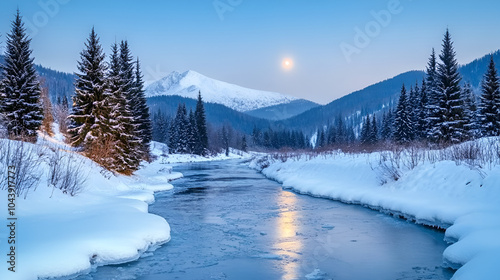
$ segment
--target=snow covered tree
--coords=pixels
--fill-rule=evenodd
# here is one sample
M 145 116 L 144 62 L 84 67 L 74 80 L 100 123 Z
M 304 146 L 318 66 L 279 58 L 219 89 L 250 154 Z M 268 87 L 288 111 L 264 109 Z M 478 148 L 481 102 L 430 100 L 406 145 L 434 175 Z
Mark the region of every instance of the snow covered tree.
M 185 104 L 179 104 L 176 114 L 175 118 L 172 123 L 170 130 L 170 139 L 169 144 L 170 144 L 169 148 L 172 153 L 189 153 L 188 140 L 188 131 L 189 121 Z
M 5 63 L 2 67 L 2 89 L 0 95 L 0 109 L 5 119 L 8 134 L 12 137 L 17 138 L 24 138 L 35 143 L 37 135 L 37 130 L 41 125 L 43 117 L 43 112 L 39 101 L 41 91 L 33 61 L 32 52 L 30 45 L 31 39 L 28 38 L 19 10 L 17 10 L 17 14 L 11 26 L 11 33 L 7 34 L 5 59 Z
M 360 140 L 361 144 L 367 145 L 365 144 L 370 144 L 370 143 L 371 123 L 369 115 L 365 117 L 363 123 L 360 136 Z
M 481 134 L 484 136 L 496 136 L 500 135 L 500 115 L 500 83 L 493 57 L 492 56 L 486 73 L 483 78 L 481 86 L 482 92 L 480 99 L 479 110 L 478 116 Z
M 443 49 L 439 57 L 441 61 L 438 65 L 437 72 L 437 88 L 439 92 L 439 99 L 437 104 L 439 108 L 439 118 L 432 132 L 435 139 L 440 143 L 457 143 L 461 141 L 465 138 L 464 130 L 463 105 L 463 100 L 461 97 L 461 89 L 460 84 L 461 78 L 458 69 L 458 64 L 455 57 L 455 53 L 449 30 L 446 30 L 442 45 Z
M 68 131 L 70 135 L 70 143 L 73 147 L 82 145 L 86 148 L 103 144 L 96 140 L 98 136 L 104 137 L 105 134 L 109 132 L 106 126 L 107 118 L 109 112 L 104 112 L 109 109 L 104 102 L 108 93 L 105 86 L 107 86 L 105 73 L 107 68 L 105 62 L 105 56 L 94 28 L 93 27 L 89 37 L 85 44 L 85 48 L 80 54 L 80 60 L 78 63 L 78 69 L 80 73 L 76 73 L 77 78 L 75 82 L 75 94 L 73 97 L 73 104 L 72 113 L 68 117 L 70 124 Z
M 121 63 L 117 44 L 112 44 L 112 52 L 110 57 L 109 70 L 107 77 L 107 81 L 108 85 L 107 89 L 108 93 L 107 98 L 105 101 L 109 109 L 109 124 L 111 128 L 110 133 L 104 137 L 104 141 L 108 141 L 112 144 L 111 149 L 110 158 L 100 160 L 110 169 L 125 174 L 129 174 L 138 169 L 141 158 L 141 152 L 140 150 L 142 142 L 140 138 L 135 133 L 136 127 L 134 123 L 134 116 L 125 95 L 123 91 L 126 83 L 122 78 L 121 73 Z
M 464 121 L 464 131 L 466 136 L 464 140 L 472 139 L 476 138 L 478 134 L 477 129 L 478 128 L 477 121 L 477 110 L 476 99 L 471 87 L 470 83 L 465 83 L 462 89 L 462 93 L 461 95 L 463 99 Z
M 427 119 L 429 115 L 428 102 L 427 93 L 428 93 L 425 80 L 422 80 L 422 84 L 420 88 L 420 93 L 418 103 L 418 111 L 416 115 L 416 121 L 414 122 L 415 132 L 415 140 L 419 141 L 423 141 L 427 139 L 428 124 Z
M 437 83 L 437 63 L 434 49 L 433 49 L 427 65 L 426 72 L 425 85 L 427 101 L 426 110 L 425 123 L 426 121 L 426 136 L 429 141 L 436 142 L 437 140 L 436 129 L 437 131 L 437 124 L 440 119 L 441 112 L 439 109 L 439 103 L 442 98 L 438 90 Z
M 376 117 L 374 113 L 372 116 L 368 141 L 371 144 L 376 144 L 378 141 L 378 127 Z
M 147 159 L 149 155 L 149 145 L 152 139 L 152 126 L 150 118 L 150 114 L 149 109 L 145 95 L 144 88 L 144 83 L 142 73 L 140 67 L 140 63 L 137 57 L 136 64 L 134 86 L 133 88 L 134 92 L 134 101 L 132 102 L 134 106 L 134 119 L 136 120 L 138 137 L 141 139 L 141 144 L 142 154 L 143 158 Z
M 198 98 L 195 111 L 195 116 L 198 136 L 198 140 L 196 148 L 195 153 L 199 155 L 205 155 L 208 150 L 208 138 L 206 118 L 204 106 L 201 94 L 199 90 Z
M 194 112 L 191 109 L 188 115 L 187 130 L 187 150 L 189 153 L 194 154 L 196 150 L 197 146 L 199 142 L 199 137 L 198 139 L 199 133 L 197 127 L 197 125 Z
M 169 120 L 161 110 L 159 110 L 153 115 L 152 128 L 153 126 L 152 132 L 153 130 L 152 139 L 155 141 L 162 143 L 169 144 L 169 130 L 170 124 Z
M 319 133 L 316 135 L 318 135 L 316 148 L 320 148 L 325 146 L 325 136 L 324 129 L 322 128 L 320 128 L 317 133 Z M 274 145 L 276 147 L 280 145 Z
M 402 87 L 400 96 L 395 114 L 394 127 L 394 139 L 397 143 L 401 144 L 405 144 L 409 143 L 412 139 L 411 138 L 413 126 L 412 128 L 411 118 L 408 109 L 408 98 L 406 90 L 404 84 Z

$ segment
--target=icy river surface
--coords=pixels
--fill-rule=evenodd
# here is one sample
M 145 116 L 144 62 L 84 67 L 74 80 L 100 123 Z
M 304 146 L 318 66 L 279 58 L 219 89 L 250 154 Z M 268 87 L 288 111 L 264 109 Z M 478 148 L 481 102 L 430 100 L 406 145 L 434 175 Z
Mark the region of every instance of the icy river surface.
M 164 217 L 171 226 L 171 241 L 152 253 L 147 253 L 137 261 L 121 265 L 100 267 L 89 275 L 78 277 L 79 280 L 98 279 L 138 279 L 142 280 L 187 279 L 336 279 L 450 279 L 452 272 L 442 268 L 442 253 L 447 245 L 443 240 L 443 233 L 355 205 L 349 205 L 330 200 L 301 195 L 281 189 L 280 184 L 270 180 L 238 161 L 218 162 L 175 165 L 174 170 L 184 173 L 184 178 L 175 181 L 173 190 L 156 194 L 156 202 L 150 206 L 150 212 Z

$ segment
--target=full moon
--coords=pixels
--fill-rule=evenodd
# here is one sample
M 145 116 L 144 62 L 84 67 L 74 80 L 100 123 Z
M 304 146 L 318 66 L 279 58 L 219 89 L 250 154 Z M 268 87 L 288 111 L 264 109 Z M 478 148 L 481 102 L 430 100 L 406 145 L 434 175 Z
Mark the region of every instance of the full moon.
M 289 58 L 285 58 L 282 63 L 282 67 L 286 70 L 288 70 L 292 68 L 293 66 L 293 61 Z

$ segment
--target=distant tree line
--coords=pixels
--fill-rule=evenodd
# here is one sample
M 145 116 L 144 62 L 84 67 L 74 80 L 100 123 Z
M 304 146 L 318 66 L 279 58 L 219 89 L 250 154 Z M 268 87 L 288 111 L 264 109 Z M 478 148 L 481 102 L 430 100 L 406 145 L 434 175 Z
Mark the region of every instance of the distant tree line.
M 185 104 L 179 103 L 175 116 L 172 118 L 159 110 L 152 116 L 153 134 L 153 140 L 163 143 L 168 144 L 170 153 L 191 154 L 195 154 L 204 156 L 209 153 L 208 138 L 208 131 L 203 100 L 200 92 L 199 92 L 195 110 L 190 109 L 188 114 Z

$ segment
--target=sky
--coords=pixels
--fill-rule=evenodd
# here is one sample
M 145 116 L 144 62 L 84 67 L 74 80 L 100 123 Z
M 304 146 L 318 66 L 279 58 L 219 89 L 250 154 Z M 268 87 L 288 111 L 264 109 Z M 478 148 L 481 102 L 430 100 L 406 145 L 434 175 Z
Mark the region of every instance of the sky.
M 32 39 L 32 48 L 36 63 L 59 71 L 76 72 L 79 55 L 93 25 L 100 38 L 105 52 L 109 54 L 111 45 L 115 41 L 128 40 L 133 55 L 139 57 L 147 83 L 165 77 L 172 71 L 193 70 L 212 78 L 250 88 L 278 92 L 324 104 L 372 84 L 411 70 L 423 70 L 433 47 L 439 52 L 443 34 L 448 27 L 454 40 L 458 63 L 465 64 L 500 48 L 500 16 L 500 1 L 420 0 L 245 0 L 64 0 L 1 0 L 0 5 L 0 48 L 5 46 L 5 38 L 18 7 Z M 292 61 L 292 68 L 282 67 L 285 59 Z

